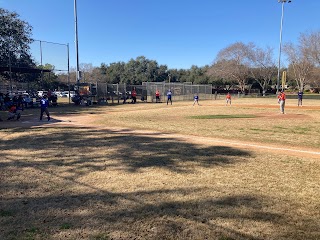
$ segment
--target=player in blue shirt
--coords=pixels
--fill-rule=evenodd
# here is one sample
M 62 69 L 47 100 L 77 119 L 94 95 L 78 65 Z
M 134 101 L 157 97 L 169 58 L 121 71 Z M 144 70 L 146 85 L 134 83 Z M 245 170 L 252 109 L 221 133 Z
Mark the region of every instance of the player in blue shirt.
M 169 101 L 170 101 L 172 106 L 172 93 L 170 89 L 169 89 L 167 93 L 167 106 Z
M 44 111 L 46 113 L 48 121 L 50 121 L 50 115 L 48 110 L 49 102 L 47 99 L 47 97 L 45 94 L 40 100 L 40 109 L 41 107 L 40 121 L 42 121 Z
M 302 103 L 303 93 L 304 92 L 300 91 L 298 93 L 298 106 L 302 106 Z
M 199 101 L 198 103 L 199 99 L 198 93 L 194 95 L 194 99 L 193 106 L 197 103 L 199 106 Z

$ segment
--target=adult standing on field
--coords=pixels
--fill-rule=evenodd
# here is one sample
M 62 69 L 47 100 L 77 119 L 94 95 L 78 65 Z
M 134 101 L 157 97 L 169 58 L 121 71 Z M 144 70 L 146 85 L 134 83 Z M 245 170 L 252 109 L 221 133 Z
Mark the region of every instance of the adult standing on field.
M 167 106 L 169 101 L 170 101 L 172 106 L 172 93 L 170 89 L 169 89 L 167 93 Z
M 303 92 L 300 90 L 298 93 L 298 106 L 302 106 Z
M 231 106 L 231 94 L 228 92 L 226 96 L 226 107 L 228 104 L 228 102 Z
M 285 103 L 286 97 L 286 93 L 285 95 L 284 91 L 281 91 L 278 96 L 278 102 L 280 105 L 280 113 L 284 114 Z
M 160 92 L 157 88 L 155 95 L 156 95 L 156 103 L 160 102 Z
M 137 94 L 135 88 L 134 88 L 131 93 L 132 100 L 132 104 L 133 102 L 135 105 L 136 101 L 136 98 Z
M 50 115 L 48 110 L 49 102 L 47 99 L 47 96 L 45 95 L 41 98 L 40 103 L 41 112 L 40 115 L 40 121 L 42 121 L 44 111 L 46 113 L 48 121 L 50 121 Z

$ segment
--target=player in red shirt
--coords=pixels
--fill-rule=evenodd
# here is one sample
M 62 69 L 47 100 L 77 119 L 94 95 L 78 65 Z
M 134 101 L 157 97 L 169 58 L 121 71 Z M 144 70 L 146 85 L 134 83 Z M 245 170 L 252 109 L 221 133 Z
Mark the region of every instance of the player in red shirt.
M 156 103 L 160 102 L 160 91 L 158 90 L 156 90 Z
M 137 94 L 135 89 L 133 89 L 131 93 L 132 101 L 132 103 L 136 103 L 136 98 Z
M 226 105 L 228 105 L 228 102 L 231 106 L 231 94 L 228 92 L 226 96 Z
M 285 103 L 286 97 L 286 93 L 285 95 L 284 91 L 281 91 L 278 96 L 278 102 L 280 105 L 280 113 L 284 114 Z

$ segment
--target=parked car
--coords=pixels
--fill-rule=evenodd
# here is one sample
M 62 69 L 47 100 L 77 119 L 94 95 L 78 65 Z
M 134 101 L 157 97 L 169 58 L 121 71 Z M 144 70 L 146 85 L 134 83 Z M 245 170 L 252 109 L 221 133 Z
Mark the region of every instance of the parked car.
M 48 92 L 46 91 L 37 91 L 38 98 L 39 97 L 43 97 L 43 96 L 48 94 Z
M 63 93 L 62 91 L 62 96 L 60 97 L 67 97 L 68 99 L 69 95 L 69 91 L 64 91 Z M 70 98 L 74 97 L 75 95 L 75 91 L 70 91 Z
M 58 97 L 62 97 L 62 95 L 63 95 L 61 91 L 55 91 L 54 94 L 55 95 Z

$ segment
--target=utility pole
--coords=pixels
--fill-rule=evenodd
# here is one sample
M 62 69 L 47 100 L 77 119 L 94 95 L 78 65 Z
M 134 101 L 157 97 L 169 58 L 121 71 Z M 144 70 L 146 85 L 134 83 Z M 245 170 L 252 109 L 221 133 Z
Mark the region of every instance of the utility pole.
M 279 50 L 278 67 L 277 85 L 277 94 L 279 93 L 280 85 L 280 65 L 281 59 L 282 43 L 282 32 L 283 24 L 284 8 L 284 3 L 288 2 L 289 3 L 292 1 L 290 0 L 278 0 L 278 2 L 282 4 L 282 10 L 280 26 L 280 37 Z M 284 85 L 283 87 L 282 85 L 282 91 L 283 89 Z
M 76 76 L 77 90 L 79 91 L 80 80 L 81 76 L 80 77 L 79 62 L 78 43 L 78 34 L 77 17 L 77 2 L 78 1 L 74 0 L 74 10 L 75 26 L 75 42 L 76 58 Z

